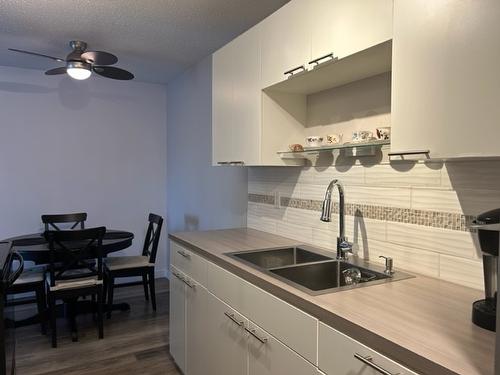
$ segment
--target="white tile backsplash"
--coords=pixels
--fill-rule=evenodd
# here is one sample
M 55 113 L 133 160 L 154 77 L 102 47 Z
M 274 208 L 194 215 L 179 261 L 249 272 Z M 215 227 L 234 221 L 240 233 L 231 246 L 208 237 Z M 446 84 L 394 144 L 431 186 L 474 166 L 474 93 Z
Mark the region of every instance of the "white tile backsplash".
M 474 215 L 500 206 L 500 161 L 454 162 L 444 164 L 436 162 L 426 163 L 401 162 L 390 164 L 386 162 L 372 165 L 364 160 L 352 165 L 341 165 L 324 168 L 315 167 L 293 168 L 268 167 L 249 168 L 249 193 L 272 195 L 277 191 L 284 197 L 288 197 L 319 201 L 323 199 L 327 184 L 336 177 L 345 184 L 346 202 L 361 205 L 384 206 L 469 215 Z M 459 284 L 479 289 L 483 289 L 482 266 L 476 234 L 465 231 L 350 216 L 346 216 L 346 235 L 355 245 L 355 252 L 379 263 L 378 255 L 393 256 L 396 267 L 420 274 L 436 277 Z M 298 208 L 275 208 L 270 204 L 249 203 L 248 223 L 250 227 L 278 234 L 335 251 L 336 239 L 338 235 L 338 219 L 334 213 L 331 224 L 319 221 L 320 212 Z M 335 192 L 332 200 L 338 201 Z
M 365 180 L 366 184 L 373 186 L 373 185 L 386 186 L 388 185 L 401 187 L 408 186 L 430 186 L 437 187 L 441 186 L 441 172 L 442 168 L 441 164 L 429 163 L 411 163 L 399 162 L 392 164 L 379 164 L 365 169 Z
M 464 258 L 471 258 L 475 257 L 475 250 L 472 233 L 445 229 L 428 227 L 411 224 L 399 223 L 392 222 L 387 224 L 387 241 L 394 243 L 416 248 L 424 249 Z

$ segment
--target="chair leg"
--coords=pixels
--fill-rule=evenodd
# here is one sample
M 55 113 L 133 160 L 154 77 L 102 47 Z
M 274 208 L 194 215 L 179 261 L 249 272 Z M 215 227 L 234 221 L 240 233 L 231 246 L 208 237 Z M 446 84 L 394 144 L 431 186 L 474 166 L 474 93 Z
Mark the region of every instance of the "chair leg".
M 146 301 L 149 301 L 148 284 L 147 273 L 145 272 L 143 272 L 142 277 L 144 290 L 145 298 Z
M 46 321 L 47 305 L 44 285 L 40 285 L 42 286 L 37 287 L 36 292 L 35 290 L 37 305 L 38 313 L 40 321 L 41 327 L 41 333 L 46 336 Z
M 102 303 L 106 303 L 107 299 L 108 283 L 108 277 L 106 273 L 104 273 L 103 278 L 103 290 L 102 299 L 104 302 Z
M 91 296 L 92 312 L 92 317 L 95 322 L 96 318 L 96 294 L 92 294 Z
M 103 288 L 100 288 L 97 294 L 97 315 L 98 325 L 99 339 L 103 339 L 103 302 L 104 304 L 103 297 Z
M 109 275 L 108 282 L 108 301 L 107 318 L 110 319 L 111 317 L 112 307 L 113 303 L 114 285 L 114 277 L 111 275 Z
M 49 304 L 50 316 L 50 320 L 52 335 L 52 347 L 55 348 L 57 347 L 57 335 L 56 320 L 56 316 L 57 312 L 56 311 L 55 298 L 53 294 L 49 292 Z
M 151 298 L 152 306 L 154 311 L 156 311 L 156 302 L 155 289 L 155 285 L 154 268 L 151 268 L 149 271 L 149 283 Z

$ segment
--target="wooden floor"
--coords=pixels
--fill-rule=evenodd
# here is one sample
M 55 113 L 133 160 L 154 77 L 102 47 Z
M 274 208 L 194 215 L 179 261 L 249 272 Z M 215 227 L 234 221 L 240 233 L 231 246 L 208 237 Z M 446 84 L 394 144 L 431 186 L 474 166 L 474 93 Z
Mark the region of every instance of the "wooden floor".
M 133 374 L 154 375 L 171 375 L 180 374 L 169 353 L 168 338 L 168 320 L 169 308 L 168 281 L 160 278 L 157 282 L 157 313 L 153 312 L 150 303 L 145 302 L 142 286 L 117 289 L 115 293 L 115 302 L 130 302 L 131 310 L 127 312 L 114 312 L 112 318 L 105 321 L 103 341 L 97 339 L 97 327 L 90 316 L 78 316 L 79 342 L 72 342 L 69 334 L 69 330 L 64 319 L 58 320 L 58 348 L 51 348 L 50 336 L 42 336 L 38 325 L 20 328 L 16 330 L 17 345 L 16 349 L 17 367 L 17 375 L 43 374 L 74 375 L 88 374 L 97 375 Z

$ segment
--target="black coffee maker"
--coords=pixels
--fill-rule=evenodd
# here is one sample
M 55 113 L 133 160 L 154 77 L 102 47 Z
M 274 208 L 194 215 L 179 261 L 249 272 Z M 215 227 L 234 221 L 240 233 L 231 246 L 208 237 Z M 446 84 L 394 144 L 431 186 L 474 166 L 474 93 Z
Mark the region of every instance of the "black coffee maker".
M 500 232 L 491 230 L 478 229 L 478 237 L 483 256 L 484 285 L 485 287 L 485 299 L 479 300 L 473 303 L 472 316 L 473 323 L 481 327 L 492 331 L 496 331 L 496 316 L 497 294 L 498 261 L 500 237 Z M 500 209 L 496 209 L 480 214 L 473 223 L 479 226 L 500 223 Z

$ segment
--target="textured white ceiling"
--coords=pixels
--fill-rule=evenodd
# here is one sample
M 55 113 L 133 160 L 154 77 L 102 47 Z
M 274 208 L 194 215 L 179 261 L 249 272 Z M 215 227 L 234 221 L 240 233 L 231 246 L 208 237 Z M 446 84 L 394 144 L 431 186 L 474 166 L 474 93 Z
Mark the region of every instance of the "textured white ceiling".
M 290 0 L 0 0 L 0 65 L 13 66 L 46 70 L 61 65 L 50 60 L 7 51 L 8 47 L 28 50 L 64 58 L 70 52 L 68 42 L 74 39 L 87 41 L 90 50 L 103 50 L 116 54 L 120 60 L 116 66 L 132 71 L 138 80 L 152 82 L 165 83 L 185 69 L 211 53 L 285 4 Z

